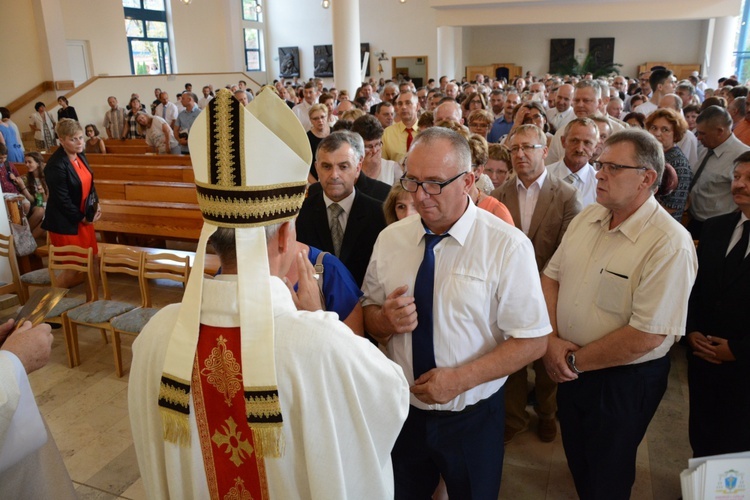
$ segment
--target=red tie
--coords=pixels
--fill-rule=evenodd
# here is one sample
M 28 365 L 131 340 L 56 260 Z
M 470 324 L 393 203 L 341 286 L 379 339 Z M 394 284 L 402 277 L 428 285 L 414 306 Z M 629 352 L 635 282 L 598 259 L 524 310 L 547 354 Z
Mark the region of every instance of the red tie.
M 408 135 L 406 143 L 406 148 L 408 153 L 413 140 L 412 130 L 411 128 L 407 128 L 406 131 Z

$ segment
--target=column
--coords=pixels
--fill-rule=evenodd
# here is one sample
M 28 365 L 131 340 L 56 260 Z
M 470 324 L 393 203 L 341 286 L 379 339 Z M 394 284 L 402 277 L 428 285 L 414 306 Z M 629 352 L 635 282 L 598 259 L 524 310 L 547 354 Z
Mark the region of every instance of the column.
M 437 28 L 437 71 L 436 78 L 446 76 L 450 79 L 456 78 L 460 81 L 465 72 L 463 67 L 462 52 L 462 27 L 457 27 L 442 26 Z
M 361 84 L 360 57 L 360 27 L 359 0 L 331 0 L 332 12 L 334 78 L 337 89 L 347 89 L 353 97 L 356 90 Z
M 45 79 L 53 81 L 68 80 L 72 79 L 63 22 L 63 14 L 60 0 L 34 0 L 33 4 L 41 53 Z
M 707 76 L 706 81 L 709 88 L 716 88 L 718 84 L 718 79 L 722 77 L 727 77 L 734 73 L 735 69 L 732 65 L 732 61 L 738 17 L 731 16 L 709 19 L 708 39 L 706 46 L 707 59 L 703 71 Z

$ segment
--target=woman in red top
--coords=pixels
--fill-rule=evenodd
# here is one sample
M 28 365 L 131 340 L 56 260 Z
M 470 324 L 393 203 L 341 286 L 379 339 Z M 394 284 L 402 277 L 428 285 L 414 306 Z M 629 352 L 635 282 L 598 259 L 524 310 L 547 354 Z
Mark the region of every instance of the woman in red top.
M 93 223 L 102 216 L 93 182 L 93 176 L 83 152 L 85 141 L 82 125 L 71 119 L 62 119 L 57 125 L 56 130 L 61 146 L 50 157 L 44 170 L 49 190 L 47 207 L 42 227 L 48 231 L 51 244 L 55 246 L 76 245 L 85 248 L 93 247 L 95 255 L 98 250 Z M 73 280 L 75 273 L 67 271 L 59 277 L 63 284 Z M 92 197 L 87 208 L 87 201 L 91 193 Z

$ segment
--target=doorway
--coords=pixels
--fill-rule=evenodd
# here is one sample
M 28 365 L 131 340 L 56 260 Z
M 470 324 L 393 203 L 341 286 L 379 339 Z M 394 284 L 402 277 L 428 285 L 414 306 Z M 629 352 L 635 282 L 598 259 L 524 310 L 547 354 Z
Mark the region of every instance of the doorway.
M 399 75 L 410 78 L 417 89 L 426 85 L 429 73 L 428 68 L 428 56 L 394 56 L 392 59 L 392 75 L 394 80 L 398 80 Z
M 91 68 L 88 53 L 88 42 L 84 40 L 69 40 L 66 42 L 71 75 L 71 77 L 76 88 L 86 82 L 91 76 Z

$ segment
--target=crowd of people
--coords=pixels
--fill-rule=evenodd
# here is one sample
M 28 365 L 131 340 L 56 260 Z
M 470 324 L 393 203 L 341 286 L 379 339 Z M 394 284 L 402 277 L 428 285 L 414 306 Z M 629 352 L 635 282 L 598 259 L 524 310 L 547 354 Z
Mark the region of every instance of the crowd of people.
M 280 80 L 255 95 L 243 85 L 216 92 L 206 85 L 199 100 L 188 83 L 176 104 L 159 88 L 150 109 L 134 94 L 126 111 L 111 97 L 103 125 L 109 138 L 144 137 L 157 153 L 188 154 L 192 123 L 217 109 L 245 108 L 268 126 L 269 151 L 254 151 L 253 168 L 283 172 L 257 175 L 258 204 L 275 202 L 258 221 L 231 219 L 236 208 L 221 206 L 207 186 L 219 180 L 200 180 L 199 196 L 211 199 L 209 223 L 220 226 L 212 238 L 226 275 L 244 274 L 236 253 L 251 240 L 238 228 L 264 226 L 278 215 L 279 226 L 265 235 L 271 275 L 286 280 L 296 308 L 333 311 L 353 332 L 380 346 L 395 366 L 373 361 L 380 353 L 339 339 L 341 350 L 369 357 L 359 368 L 332 354 L 331 367 L 345 366 L 352 385 L 340 390 L 363 398 L 348 417 L 341 417 L 342 433 L 357 427 L 347 419 L 359 419 L 360 431 L 347 437 L 364 446 L 349 445 L 348 463 L 369 463 L 376 455 L 390 464 L 367 473 L 372 490 L 402 498 L 498 498 L 505 446 L 534 423 L 539 440 L 553 442 L 559 431 L 579 498 L 629 498 L 635 478 L 635 454 L 666 389 L 671 347 L 682 339 L 688 358 L 691 421 L 687 435 L 696 457 L 750 450 L 750 396 L 735 388 L 750 376 L 750 334 L 740 306 L 750 284 L 750 115 L 745 111 L 748 88 L 731 77 L 712 90 L 695 74 L 680 82 L 668 68 L 656 67 L 632 80 L 626 77 L 519 76 L 509 82 L 479 74 L 471 81 L 431 80 L 418 89 L 408 78 L 365 82 L 350 95 L 315 79 L 300 85 Z M 153 361 L 163 382 L 145 396 L 131 383 L 131 403 L 159 405 L 200 420 L 173 400 L 164 403 L 164 391 L 190 391 L 192 354 L 161 336 L 188 324 L 176 307 L 157 321 L 163 327 L 133 348 L 140 378 Z M 172 446 L 184 446 L 180 428 L 164 435 L 166 455 L 150 451 L 160 409 L 154 406 L 153 415 L 133 417 L 136 445 L 146 488 L 156 495 L 214 488 L 203 478 L 189 487 L 176 485 L 181 476 L 163 477 L 162 470 L 188 471 L 197 467 Z M 46 166 L 50 197 L 73 214 L 78 236 L 93 228 L 83 214 L 86 190 L 65 201 L 55 194 L 50 164 L 73 165 L 79 178 L 93 190 L 79 153 L 104 146 L 95 125 L 73 127 L 65 116 L 57 126 L 62 146 Z M 283 409 L 290 404 L 291 438 L 300 440 L 298 422 L 331 412 L 298 399 L 291 362 L 276 350 Z M 390 380 L 397 365 L 393 394 L 363 394 L 360 377 L 369 364 Z M 378 396 L 400 429 L 372 442 L 383 431 L 359 410 L 378 405 Z M 31 120 L 39 148 L 47 147 L 49 114 L 42 104 Z M 337 492 L 362 492 L 361 474 L 332 475 Z M 284 215 L 274 191 L 302 189 L 293 216 Z M 296 178 L 286 178 L 272 148 L 295 151 Z M 232 300 L 232 325 L 245 340 L 242 305 Z M 242 185 L 217 185 L 223 203 L 231 204 Z M 295 478 L 296 488 L 318 492 L 318 479 Z M 270 490 L 285 491 L 276 481 L 285 468 L 269 467 Z M 217 118 L 207 126 L 214 141 L 228 125 Z M 351 410 L 356 403 L 325 392 L 319 395 Z M 321 461 L 340 460 L 344 451 L 334 445 Z M 301 467 L 301 447 L 313 444 L 294 441 L 292 455 Z M 283 339 L 285 354 L 297 357 L 293 342 Z M 219 165 L 196 167 L 196 180 Z M 529 370 L 535 371 L 533 394 L 528 394 Z M 223 295 L 199 301 L 198 311 Z M 231 182 L 254 182 L 243 173 Z M 538 418 L 532 419 L 525 408 L 530 402 Z M 299 150 L 300 141 L 310 145 L 309 155 Z M 64 114 L 76 113 L 65 101 Z M 185 366 L 170 365 L 171 355 Z

